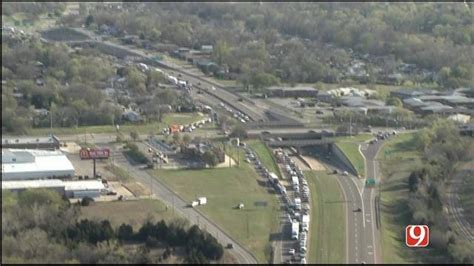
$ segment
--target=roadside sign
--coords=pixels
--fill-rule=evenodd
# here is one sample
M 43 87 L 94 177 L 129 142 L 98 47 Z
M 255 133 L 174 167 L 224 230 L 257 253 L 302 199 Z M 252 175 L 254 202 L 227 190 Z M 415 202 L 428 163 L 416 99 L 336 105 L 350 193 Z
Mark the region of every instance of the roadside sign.
M 100 149 L 92 149 L 85 148 L 81 149 L 79 154 L 81 159 L 108 159 L 110 155 L 110 151 L 108 148 Z

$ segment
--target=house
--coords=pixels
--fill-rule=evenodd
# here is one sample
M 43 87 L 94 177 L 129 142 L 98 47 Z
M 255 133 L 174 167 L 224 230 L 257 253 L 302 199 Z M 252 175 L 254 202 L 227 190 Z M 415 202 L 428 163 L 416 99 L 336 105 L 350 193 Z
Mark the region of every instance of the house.
M 333 98 L 334 100 L 334 95 L 326 91 L 322 91 L 318 93 L 317 98 L 319 101 L 326 102 L 332 102 Z
M 311 87 L 295 86 L 297 87 L 284 87 L 272 86 L 268 88 L 267 87 L 268 94 L 273 96 L 276 97 L 317 97 L 318 93 L 318 89 Z
M 471 116 L 462 114 L 455 114 L 448 116 L 447 120 L 448 119 L 457 122 L 465 124 L 469 123 Z
M 211 45 L 202 45 L 201 48 L 201 52 L 208 53 L 212 53 L 213 51 L 213 46 Z
M 213 144 L 200 142 L 198 143 L 189 143 L 188 145 L 184 146 L 181 148 L 181 152 L 187 156 L 188 157 L 197 157 L 202 159 L 202 156 L 208 151 L 212 151 L 217 156 L 219 163 L 221 163 L 225 161 L 225 153 L 221 148 L 211 145 Z
M 219 71 L 219 68 L 217 64 L 212 61 L 208 59 L 200 59 L 196 61 L 196 66 L 202 71 L 207 74 L 212 73 Z
M 122 113 L 122 118 L 132 122 L 139 122 L 143 120 L 139 113 L 133 110 L 129 109 Z

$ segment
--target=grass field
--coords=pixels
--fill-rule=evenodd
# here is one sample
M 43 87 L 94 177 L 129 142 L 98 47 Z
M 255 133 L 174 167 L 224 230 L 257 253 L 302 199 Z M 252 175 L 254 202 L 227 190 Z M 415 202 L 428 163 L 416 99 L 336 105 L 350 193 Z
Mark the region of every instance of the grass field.
M 259 140 L 249 140 L 251 141 L 247 141 L 247 145 L 253 150 L 255 151 L 262 163 L 270 172 L 273 172 L 280 176 L 280 173 L 277 165 L 273 158 L 271 151 L 267 148 L 263 142 Z
M 307 179 L 311 194 L 311 218 L 309 256 L 308 263 L 329 264 L 341 264 L 345 262 L 345 217 L 343 203 L 343 197 L 337 181 L 331 176 L 324 171 L 305 171 L 304 174 Z
M 190 202 L 200 196 L 205 196 L 209 200 L 206 205 L 199 207 L 210 219 L 219 225 L 229 234 L 252 251 L 260 263 L 267 263 L 270 259 L 270 246 L 269 241 L 271 234 L 278 230 L 278 209 L 277 198 L 272 194 L 268 193 L 266 189 L 258 179 L 256 172 L 247 163 L 241 163 L 240 167 L 194 170 L 154 170 L 153 174 L 170 186 L 170 188 L 186 200 Z M 244 203 L 245 209 L 239 210 L 234 208 L 240 203 Z M 265 202 L 267 206 L 255 206 L 259 202 Z
M 365 162 L 363 157 L 359 151 L 359 144 L 355 143 L 345 142 L 340 142 L 335 144 L 339 147 L 349 160 L 355 168 L 357 172 L 357 174 L 361 176 L 365 176 Z
M 135 230 L 138 230 L 141 225 L 149 218 L 156 222 L 163 219 L 167 222 L 177 218 L 182 218 L 175 213 L 162 202 L 154 199 L 143 199 L 139 200 L 122 201 L 104 202 L 96 202 L 89 206 L 85 207 L 81 207 L 80 219 L 108 219 L 114 227 L 120 226 L 123 223 L 127 223 L 133 226 Z
M 190 123 L 195 122 L 204 118 L 205 117 L 197 113 L 187 114 L 182 114 L 174 113 L 165 115 L 161 124 L 157 122 L 144 124 L 130 124 L 120 125 L 120 132 L 126 135 L 135 130 L 139 133 L 143 134 L 147 134 L 152 132 L 156 134 L 160 132 L 163 128 L 173 123 L 182 124 L 186 124 Z M 76 128 L 73 127 L 69 128 L 53 128 L 53 134 L 58 135 L 78 134 L 91 133 L 115 133 L 116 131 L 115 126 L 109 125 L 102 125 L 98 126 L 83 126 Z M 45 135 L 50 133 L 50 128 L 35 128 L 30 130 L 29 135 Z
M 464 175 L 463 180 L 463 185 L 460 191 L 460 202 L 464 210 L 464 215 L 470 224 L 474 224 L 474 198 L 473 194 L 474 188 L 474 179 L 472 175 Z
M 336 144 L 348 158 L 355 168 L 358 174 L 365 177 L 365 164 L 364 159 L 359 150 L 359 143 L 367 141 L 374 137 L 370 134 L 365 133 L 354 136 L 335 137 Z
M 381 162 L 381 167 L 383 178 L 380 190 L 381 204 L 381 222 L 382 257 L 384 263 L 415 263 L 418 261 L 413 250 L 406 247 L 404 241 L 404 228 L 409 223 L 408 202 L 408 175 L 420 165 L 420 155 L 415 149 L 413 142 L 413 134 L 402 134 L 388 140 L 379 153 L 378 157 Z

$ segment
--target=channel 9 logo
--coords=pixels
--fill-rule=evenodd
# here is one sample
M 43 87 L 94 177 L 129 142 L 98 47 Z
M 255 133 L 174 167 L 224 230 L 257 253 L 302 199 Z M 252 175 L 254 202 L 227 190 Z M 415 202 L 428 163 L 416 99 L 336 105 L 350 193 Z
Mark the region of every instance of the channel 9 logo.
M 429 229 L 427 225 L 408 225 L 405 232 L 406 238 L 406 245 L 409 247 L 424 247 L 428 246 L 429 242 Z

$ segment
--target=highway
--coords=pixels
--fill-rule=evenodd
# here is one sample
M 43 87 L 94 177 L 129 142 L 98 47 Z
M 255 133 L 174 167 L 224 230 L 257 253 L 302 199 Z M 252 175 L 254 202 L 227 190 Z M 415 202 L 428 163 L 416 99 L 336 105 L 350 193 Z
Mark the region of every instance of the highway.
M 365 181 L 351 175 L 347 176 L 338 174 L 334 175 L 340 186 L 345 200 L 346 224 L 346 253 L 345 255 L 346 259 L 345 263 L 361 263 L 372 264 L 381 263 L 380 257 L 380 251 L 378 248 L 378 232 L 376 226 L 374 199 L 375 194 L 373 189 L 369 189 L 365 188 Z M 368 166 L 369 177 L 375 176 L 378 177 L 378 168 L 377 163 L 374 159 L 376 154 L 382 145 L 383 141 L 380 141 L 367 147 L 366 151 L 362 148 L 362 152 L 367 159 L 366 162 L 374 167 Z M 321 151 L 315 151 L 310 153 L 316 156 L 329 170 L 348 171 L 350 170 L 334 155 L 327 156 Z M 359 207 L 361 211 L 356 211 Z
M 179 214 L 184 217 L 188 218 L 191 224 L 195 224 L 197 225 L 211 234 L 225 247 L 228 243 L 233 243 L 233 249 L 228 250 L 236 259 L 241 264 L 256 264 L 257 261 L 250 251 L 247 250 L 232 238 L 214 223 L 210 220 L 196 208 L 188 207 L 188 203 L 164 184 L 156 178 L 152 177 L 147 171 L 140 169 L 140 166 L 132 166 L 124 156 L 123 154 L 116 145 L 111 145 L 103 144 L 100 146 L 111 148 L 113 162 L 120 167 L 134 174 L 133 176 L 141 183 L 145 185 L 150 185 L 152 189 L 152 194 L 169 206 Z

